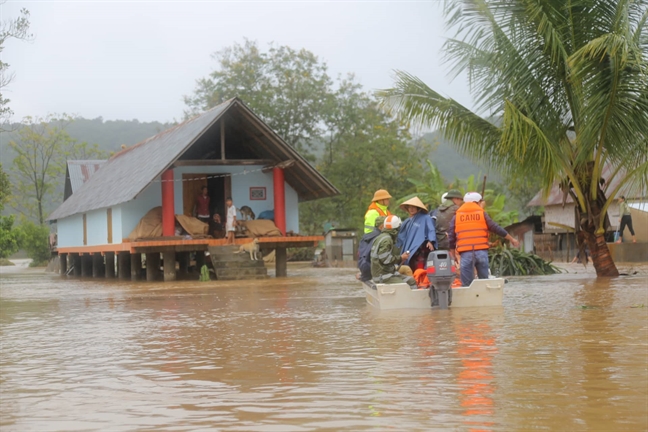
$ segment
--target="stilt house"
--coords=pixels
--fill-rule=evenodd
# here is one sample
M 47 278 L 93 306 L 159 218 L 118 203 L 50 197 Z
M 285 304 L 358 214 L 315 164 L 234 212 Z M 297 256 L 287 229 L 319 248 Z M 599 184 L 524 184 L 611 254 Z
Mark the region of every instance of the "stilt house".
M 183 252 L 206 250 L 207 246 L 223 244 L 223 240 L 214 239 L 184 240 L 173 239 L 176 214 L 192 215 L 195 201 L 203 186 L 208 186 L 211 213 L 219 213 L 224 218 L 226 213 L 225 198 L 231 196 L 236 207 L 249 206 L 256 214 L 273 209 L 275 224 L 284 237 L 260 238 L 259 242 L 277 250 L 277 275 L 285 274 L 285 247 L 310 246 L 322 239 L 318 237 L 285 236 L 287 232 L 299 233 L 299 202 L 334 196 L 340 192 L 296 151 L 274 132 L 239 99 L 233 98 L 206 112 L 121 151 L 106 161 L 99 161 L 97 169 L 48 217 L 58 225 L 58 254 L 72 254 L 76 260 L 85 255 L 98 254 L 102 256 L 121 255 L 126 266 L 126 254 Z M 162 206 L 162 238 L 134 242 L 127 238 L 143 216 L 153 208 Z

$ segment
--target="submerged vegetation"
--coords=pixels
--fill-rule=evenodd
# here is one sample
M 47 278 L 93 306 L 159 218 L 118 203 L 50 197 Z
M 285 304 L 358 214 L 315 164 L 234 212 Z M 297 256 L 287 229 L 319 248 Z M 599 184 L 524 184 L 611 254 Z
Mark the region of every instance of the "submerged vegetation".
M 536 255 L 531 253 L 526 253 L 520 250 L 513 248 L 509 248 L 505 245 L 498 245 L 489 249 L 489 255 L 490 267 L 493 274 L 497 276 L 515 276 L 538 275 L 547 275 L 561 273 L 560 269 Z

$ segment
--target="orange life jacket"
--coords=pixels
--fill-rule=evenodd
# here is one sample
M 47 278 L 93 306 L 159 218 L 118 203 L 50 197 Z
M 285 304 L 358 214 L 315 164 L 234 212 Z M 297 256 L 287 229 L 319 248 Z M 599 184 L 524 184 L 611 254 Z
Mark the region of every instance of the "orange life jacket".
M 457 237 L 456 248 L 459 253 L 473 250 L 483 250 L 489 248 L 488 241 L 488 227 L 485 218 L 484 210 L 480 207 L 478 203 L 473 202 L 469 202 L 463 204 L 457 211 L 455 217 L 455 232 Z
M 376 210 L 379 214 L 379 216 L 385 217 L 391 215 L 391 213 L 387 208 L 386 213 L 378 206 L 376 202 L 372 202 L 369 206 L 367 210 L 368 213 L 371 210 Z

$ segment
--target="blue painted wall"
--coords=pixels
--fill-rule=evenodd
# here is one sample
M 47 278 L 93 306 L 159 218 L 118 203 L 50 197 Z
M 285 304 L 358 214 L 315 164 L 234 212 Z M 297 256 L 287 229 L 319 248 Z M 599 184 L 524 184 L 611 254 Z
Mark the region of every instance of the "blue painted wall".
M 87 233 L 87 245 L 91 246 L 107 244 L 107 236 L 108 232 L 107 223 L 107 208 L 102 208 L 104 209 L 94 210 L 87 213 L 86 212 Z
M 151 182 L 147 188 L 139 194 L 135 200 L 121 204 L 121 210 L 122 238 L 127 238 L 132 231 L 137 225 L 142 217 L 150 210 L 155 207 L 161 206 L 161 184 L 158 177 L 157 181 Z
M 79 214 L 57 220 L 57 226 L 58 246 L 62 247 L 83 246 L 83 216 Z

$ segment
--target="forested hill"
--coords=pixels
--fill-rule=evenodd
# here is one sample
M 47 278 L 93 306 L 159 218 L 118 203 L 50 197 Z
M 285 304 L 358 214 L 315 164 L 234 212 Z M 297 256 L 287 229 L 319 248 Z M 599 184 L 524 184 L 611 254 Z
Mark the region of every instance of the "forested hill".
M 476 163 L 467 157 L 460 154 L 453 145 L 444 139 L 438 131 L 424 134 L 423 138 L 432 145 L 433 149 L 430 154 L 430 160 L 438 169 L 446 181 L 450 182 L 457 178 L 464 179 L 473 174 L 475 177 L 487 175 L 490 182 L 498 182 L 502 181 L 502 177 L 493 169 L 486 164 Z
M 158 122 L 141 122 L 137 120 L 111 120 L 105 121 L 101 117 L 94 119 L 77 118 L 66 127 L 66 131 L 74 139 L 80 142 L 85 142 L 98 145 L 100 149 L 108 153 L 117 151 L 124 145 L 131 146 L 170 127 L 171 125 Z M 9 141 L 15 139 L 12 133 L 5 133 L 0 141 L 0 154 L 2 158 L 4 168 L 9 169 L 14 156 L 8 148 Z M 22 125 L 14 124 L 11 129 L 16 130 Z
M 137 120 L 111 120 L 105 121 L 100 117 L 95 119 L 77 119 L 69 125 L 66 129 L 71 137 L 79 141 L 92 144 L 96 143 L 103 150 L 108 152 L 117 151 L 121 148 L 121 145 L 131 146 L 170 127 L 171 125 L 158 122 L 140 122 Z

